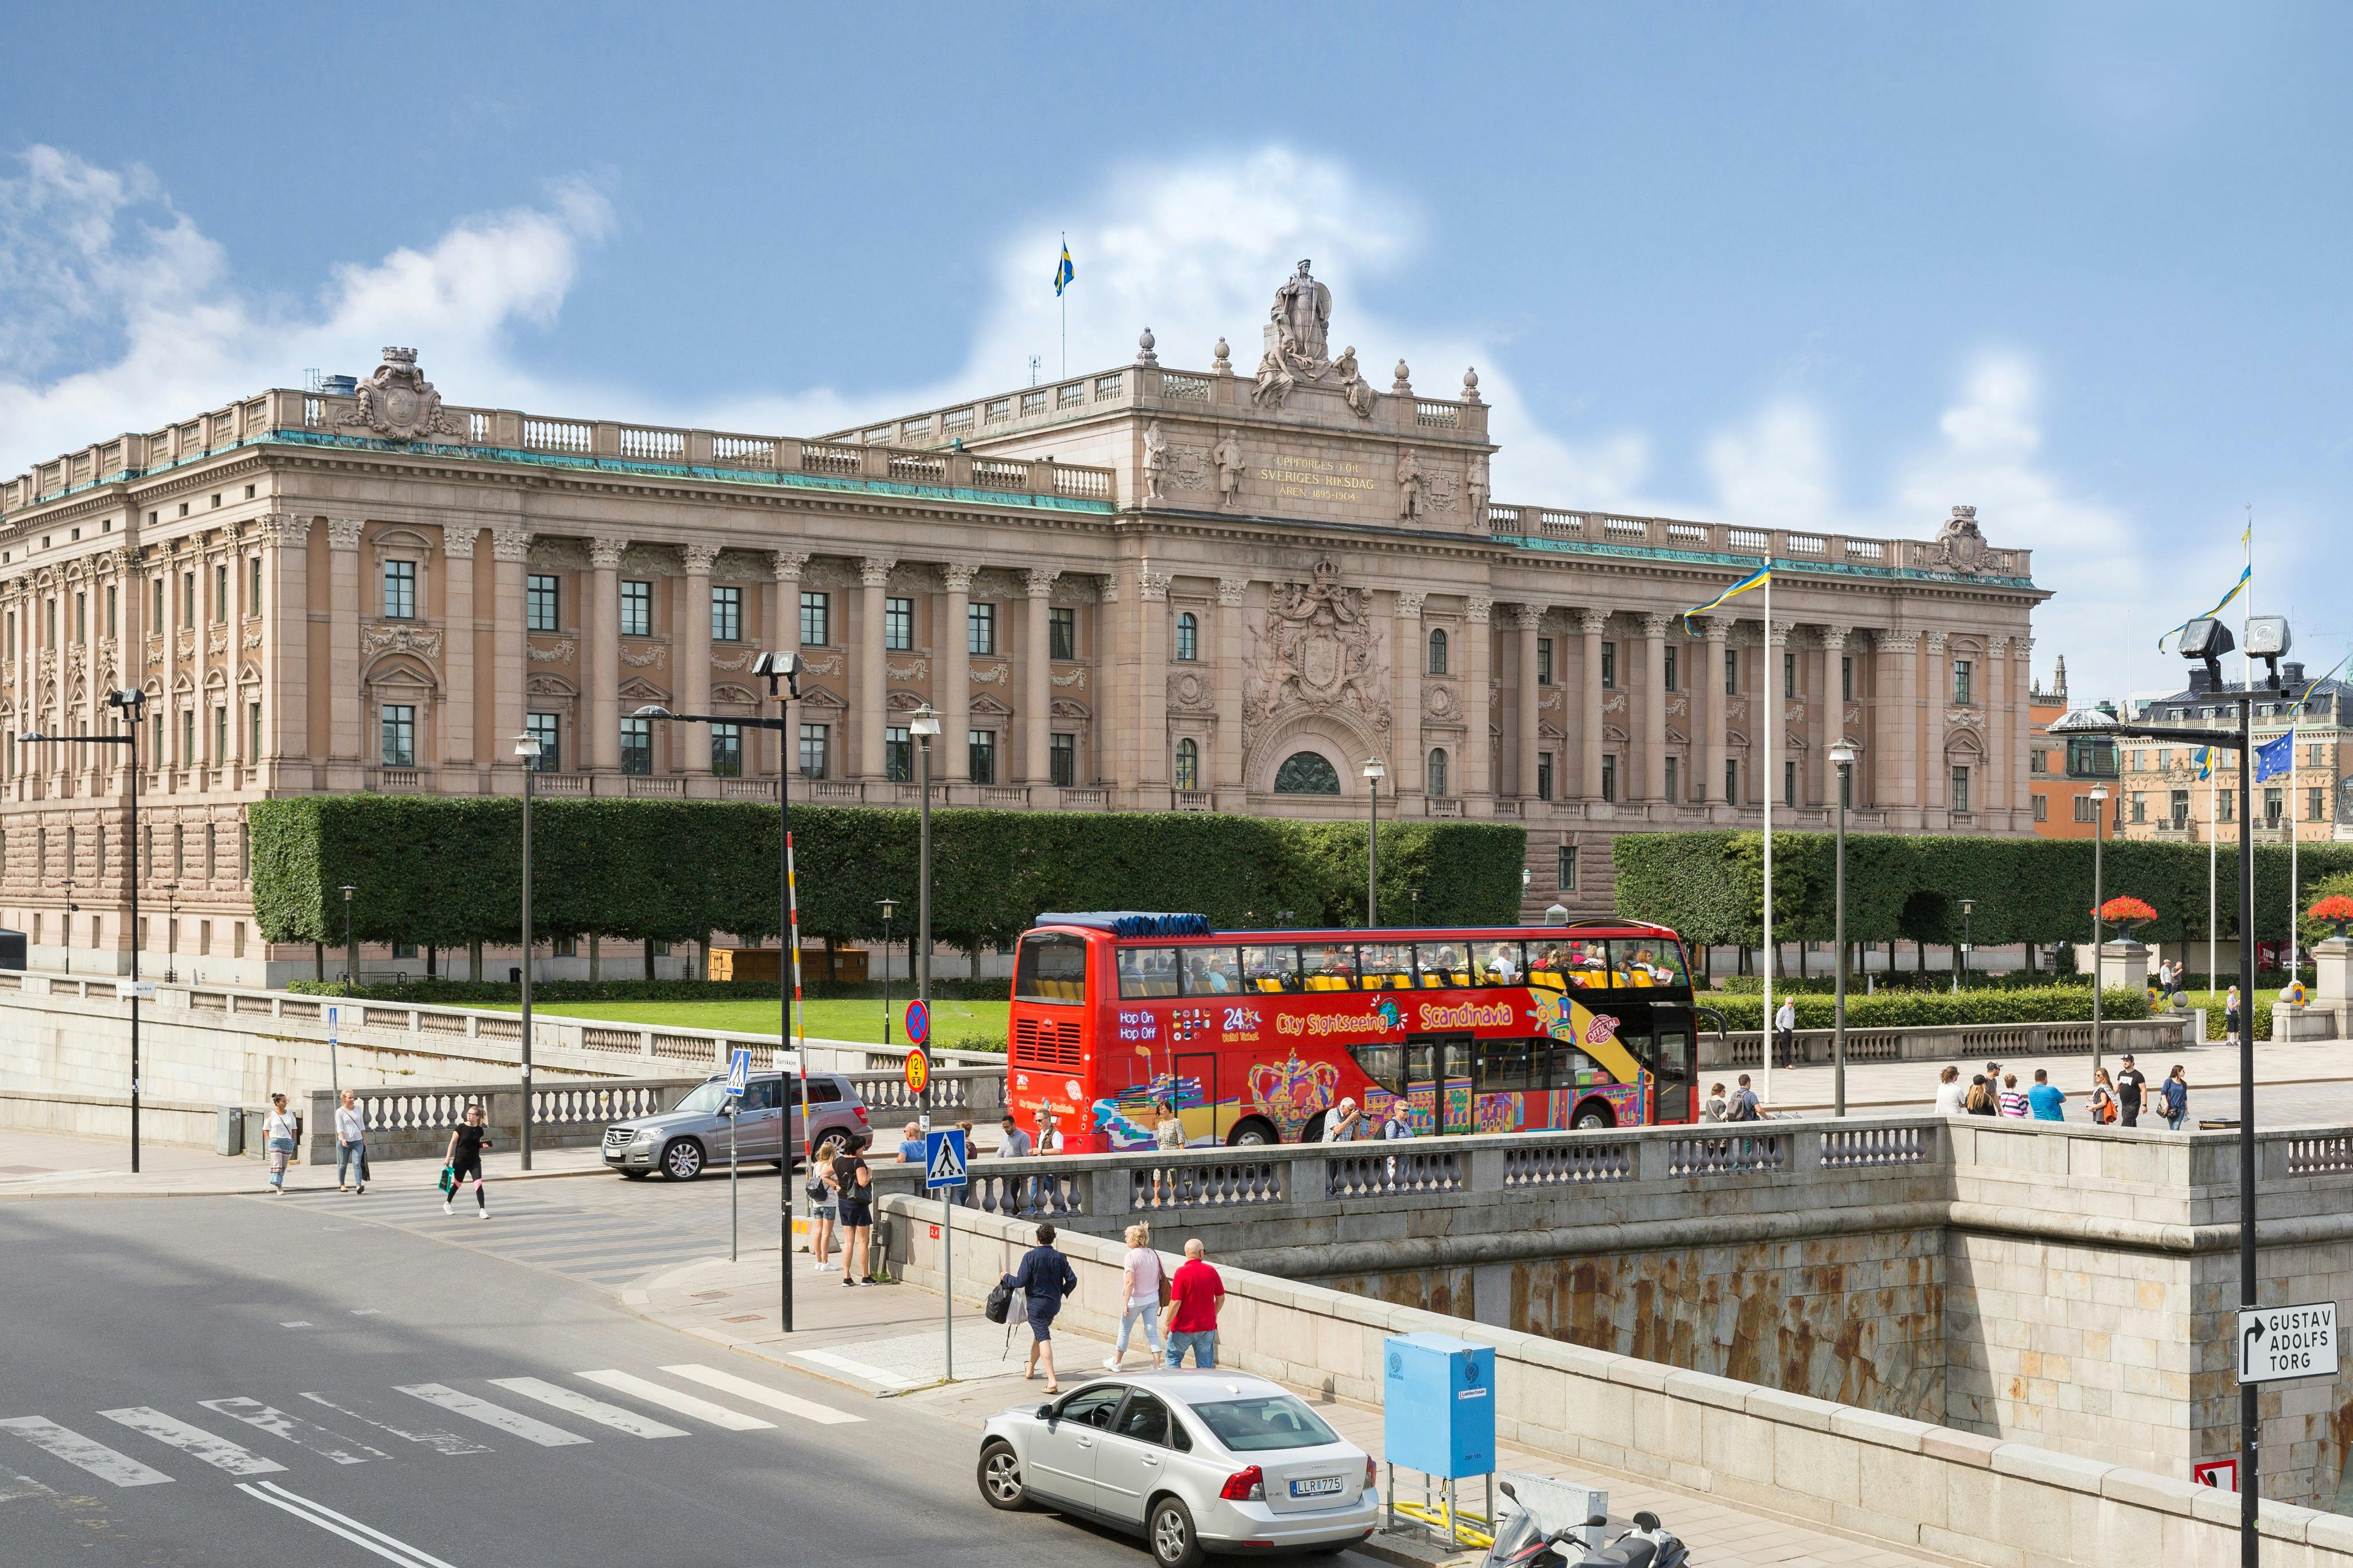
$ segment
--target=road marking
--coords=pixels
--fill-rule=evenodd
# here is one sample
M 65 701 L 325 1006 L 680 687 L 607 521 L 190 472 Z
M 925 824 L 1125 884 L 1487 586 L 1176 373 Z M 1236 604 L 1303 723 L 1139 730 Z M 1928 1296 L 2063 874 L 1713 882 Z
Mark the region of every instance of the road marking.
M 537 1378 L 517 1377 L 489 1380 L 491 1384 L 566 1412 L 644 1438 L 656 1438 L 689 1436 L 684 1430 Z
M 581 1377 L 724 1429 L 738 1431 L 775 1429 L 775 1424 L 615 1369 L 579 1372 Z
M 403 1568 L 455 1568 L 444 1560 L 269 1481 L 259 1484 L 238 1483 L 237 1490 L 355 1544 Z
M 789 1394 L 728 1372 L 698 1363 L 683 1363 L 662 1367 L 666 1373 L 704 1384 L 739 1397 L 818 1424 L 831 1425 L 856 1423 L 865 1418 Z
M 381 1429 L 409 1442 L 427 1444 L 445 1456 L 459 1457 L 493 1452 L 489 1447 L 474 1443 L 459 1435 L 438 1428 L 428 1427 L 415 1431 L 366 1416 L 334 1403 L 315 1393 L 304 1393 L 301 1396 L 347 1417 Z
M 53 1455 L 118 1487 L 128 1488 L 171 1482 L 174 1479 L 41 1416 L 0 1419 L 0 1429 L 10 1430 Z
M 258 1475 L 280 1472 L 286 1468 L 230 1441 L 194 1426 L 151 1407 L 128 1407 L 98 1412 L 103 1416 L 235 1475 Z
M 12 1473 L 0 1473 L 0 1503 L 27 1497 L 56 1495 L 52 1489 L 31 1478 Z
M 360 1464 L 370 1458 L 384 1458 L 389 1456 L 364 1444 L 344 1438 L 316 1425 L 248 1398 L 238 1397 L 198 1402 L 206 1407 L 244 1422 L 266 1433 L 294 1443 L 342 1465 Z
M 916 1382 L 845 1356 L 823 1350 L 810 1350 L 791 1353 L 790 1359 L 831 1368 L 893 1389 L 910 1389 L 920 1386 Z
M 362 1316 L 372 1315 L 380 1315 L 384 1310 L 372 1308 L 353 1310 L 351 1315 Z
M 439 1384 L 425 1384 L 415 1385 L 398 1385 L 398 1391 L 546 1447 L 588 1443 L 594 1441 Z
M 300 1329 L 314 1327 L 313 1323 L 308 1321 L 282 1321 L 280 1326 L 290 1329 Z

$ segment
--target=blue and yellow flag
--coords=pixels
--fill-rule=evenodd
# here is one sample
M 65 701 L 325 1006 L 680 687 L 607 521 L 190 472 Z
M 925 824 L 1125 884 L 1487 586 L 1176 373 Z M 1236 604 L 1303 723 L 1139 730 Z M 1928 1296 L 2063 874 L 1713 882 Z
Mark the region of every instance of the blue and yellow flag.
M 1693 616 L 1709 612 L 1722 605 L 1733 597 L 1762 584 L 1769 579 L 1771 569 L 1767 565 L 1729 586 L 1710 602 L 1691 607 L 1683 613 L 1687 634 L 1695 637 L 1699 635 L 1691 624 Z
M 1058 297 L 1061 296 L 1066 286 L 1074 279 L 1075 272 L 1065 237 L 1054 276 L 1054 291 Z
M 2230 591 L 2225 594 L 2213 608 L 2195 619 L 2214 617 L 2245 589 L 2251 578 L 2252 569 L 2251 565 L 2243 568 L 2240 577 Z M 2184 631 L 2190 621 L 2189 620 L 2161 635 L 2158 641 L 2158 650 L 2164 653 L 2167 640 Z
M 2216 761 L 2216 749 L 2210 746 L 2201 746 L 2195 749 L 2196 777 L 2199 782 L 2207 781 L 2211 775 Z

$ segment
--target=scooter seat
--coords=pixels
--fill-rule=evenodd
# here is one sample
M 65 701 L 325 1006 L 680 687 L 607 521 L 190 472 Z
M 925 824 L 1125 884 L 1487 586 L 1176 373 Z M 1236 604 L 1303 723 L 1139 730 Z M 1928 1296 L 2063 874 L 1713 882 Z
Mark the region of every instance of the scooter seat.
M 1649 1568 L 1656 1557 L 1657 1548 L 1655 1542 L 1637 1538 L 1630 1538 L 1585 1557 L 1575 1568 Z

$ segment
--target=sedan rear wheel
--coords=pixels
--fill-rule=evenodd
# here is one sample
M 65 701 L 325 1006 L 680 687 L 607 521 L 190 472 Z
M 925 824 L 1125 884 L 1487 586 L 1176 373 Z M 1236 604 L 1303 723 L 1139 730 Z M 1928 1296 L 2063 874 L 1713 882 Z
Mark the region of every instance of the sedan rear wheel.
M 691 1139 L 680 1139 L 668 1145 L 663 1152 L 661 1163 L 667 1176 L 671 1180 L 683 1182 L 695 1180 L 701 1173 L 705 1162 L 704 1152 L 699 1143 Z
M 984 1445 L 979 1460 L 978 1482 L 985 1500 L 993 1507 L 1002 1510 L 1016 1510 L 1027 1507 L 1028 1498 L 1018 1457 L 1008 1443 L 997 1438 Z
M 1148 1539 L 1156 1563 L 1163 1568 L 1198 1568 L 1205 1557 L 1190 1514 L 1184 1503 L 1173 1497 L 1163 1497 L 1153 1505 L 1148 1521 Z

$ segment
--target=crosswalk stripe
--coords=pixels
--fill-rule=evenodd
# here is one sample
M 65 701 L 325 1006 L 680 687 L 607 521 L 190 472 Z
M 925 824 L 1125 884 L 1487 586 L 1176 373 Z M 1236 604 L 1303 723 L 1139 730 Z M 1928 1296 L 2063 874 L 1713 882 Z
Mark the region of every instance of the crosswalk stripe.
M 610 1369 L 581 1372 L 578 1376 L 725 1429 L 737 1431 L 774 1429 L 774 1423 L 741 1413 L 628 1373 Z
M 517 1377 L 488 1380 L 493 1384 L 537 1400 L 566 1413 L 586 1418 L 643 1438 L 656 1438 L 689 1436 L 684 1430 L 537 1378 Z
M 353 1465 L 389 1456 L 357 1440 L 348 1440 L 325 1428 L 249 1398 L 235 1397 L 197 1402 L 203 1406 L 241 1421 L 269 1434 L 294 1443 L 342 1465 Z
M 902 1390 L 917 1387 L 917 1383 L 892 1373 L 823 1349 L 791 1352 L 791 1359 L 843 1372 L 885 1387 Z
M 313 1393 L 304 1393 L 301 1396 L 349 1418 L 375 1426 L 406 1441 L 427 1444 L 445 1456 L 459 1457 L 493 1452 L 489 1447 L 475 1443 L 459 1434 L 433 1427 L 412 1430 L 359 1414 Z
M 428 1384 L 398 1386 L 397 1391 L 546 1447 L 588 1443 L 592 1440 L 440 1384 Z
M 248 1476 L 282 1471 L 284 1466 L 151 1407 L 128 1407 L 98 1412 L 104 1417 L 187 1453 L 193 1457 L 234 1475 Z
M 820 1425 L 851 1424 L 865 1418 L 796 1396 L 722 1370 L 695 1363 L 663 1366 L 665 1372 Z
M 41 1416 L 0 1419 L 0 1429 L 10 1430 L 55 1456 L 118 1487 L 128 1488 L 171 1482 L 174 1479 Z
M 52 1489 L 31 1478 L 11 1472 L 0 1473 L 0 1503 L 28 1497 L 55 1495 Z

